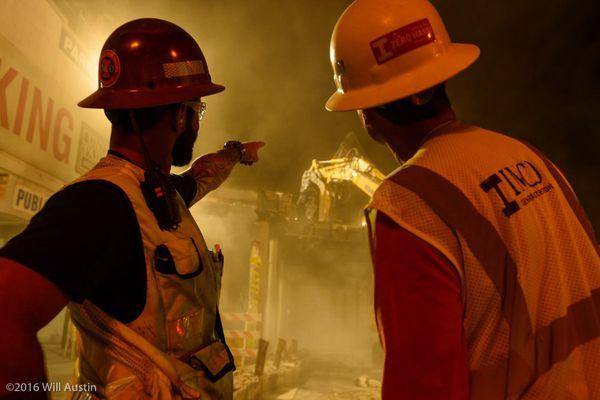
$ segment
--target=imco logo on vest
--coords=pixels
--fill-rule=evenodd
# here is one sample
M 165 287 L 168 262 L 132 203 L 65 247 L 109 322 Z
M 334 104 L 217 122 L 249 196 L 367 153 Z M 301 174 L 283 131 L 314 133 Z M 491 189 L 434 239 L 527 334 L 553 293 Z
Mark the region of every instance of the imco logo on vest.
M 515 165 L 505 167 L 490 176 L 479 185 L 487 193 L 493 189 L 500 198 L 505 206 L 502 211 L 508 217 L 519 211 L 521 207 L 526 205 L 553 189 L 553 184 L 544 185 L 544 178 L 537 167 L 530 161 L 526 160 Z

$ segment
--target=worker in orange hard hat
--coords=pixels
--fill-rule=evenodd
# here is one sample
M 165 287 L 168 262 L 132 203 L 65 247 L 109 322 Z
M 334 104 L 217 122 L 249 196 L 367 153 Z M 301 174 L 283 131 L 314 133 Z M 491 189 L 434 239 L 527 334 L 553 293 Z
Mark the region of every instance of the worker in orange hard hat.
M 337 89 L 326 105 L 330 111 L 357 110 L 370 137 L 388 146 L 402 165 L 380 185 L 367 208 L 375 283 L 375 309 L 380 337 L 385 353 L 382 399 L 600 399 L 600 251 L 591 226 L 574 193 L 561 171 L 535 148 L 507 136 L 457 121 L 446 92 L 445 82 L 472 64 L 480 54 L 477 46 L 452 43 L 438 13 L 427 0 L 355 0 L 338 20 L 331 39 L 331 57 Z
M 177 25 L 160 19 L 138 19 L 118 27 L 104 43 L 99 62 L 99 89 L 78 105 L 89 108 L 102 108 L 112 124 L 109 152 L 90 171 L 51 197 L 25 230 L 0 249 L 0 299 L 4 309 L 0 314 L 1 336 L 0 395 L 6 395 L 5 382 L 41 382 L 44 378 L 44 368 L 36 332 L 67 305 L 79 338 L 75 382 L 82 391 L 68 393 L 75 399 L 200 399 L 231 399 L 234 362 L 225 340 L 218 309 L 218 302 L 223 268 L 220 250 L 210 251 L 188 208 L 222 183 L 238 162 L 250 165 L 258 160 L 258 149 L 265 143 L 229 141 L 221 151 L 199 157 L 183 175 L 170 174 L 171 165 L 182 166 L 191 162 L 194 143 L 206 108 L 203 98 L 221 91 L 225 88 L 212 82 L 204 55 L 195 40 Z

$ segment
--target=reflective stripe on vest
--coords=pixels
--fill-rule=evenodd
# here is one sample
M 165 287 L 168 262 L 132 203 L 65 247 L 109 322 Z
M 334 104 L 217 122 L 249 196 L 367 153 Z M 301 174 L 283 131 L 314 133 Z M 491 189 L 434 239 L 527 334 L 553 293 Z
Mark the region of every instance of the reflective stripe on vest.
M 516 279 L 516 266 L 498 233 L 491 223 L 480 214 L 462 192 L 443 177 L 427 169 L 416 166 L 411 166 L 394 175 L 391 180 L 418 194 L 437 213 L 451 226 L 463 236 L 493 282 L 502 299 L 502 313 L 511 328 L 510 353 L 506 364 L 487 369 L 476 371 L 470 377 L 472 388 L 492 394 L 505 392 L 506 397 L 521 394 L 542 374 L 548 371 L 552 365 L 565 359 L 577 346 L 600 336 L 600 322 L 598 318 L 600 307 L 600 289 L 593 290 L 592 296 L 570 306 L 567 315 L 554 321 L 552 324 L 532 335 L 530 318 L 525 301 L 522 289 Z M 506 370 L 506 382 L 499 378 L 498 370 Z M 475 399 L 479 393 L 471 393 Z M 477 230 L 472 229 L 473 224 L 477 226 Z

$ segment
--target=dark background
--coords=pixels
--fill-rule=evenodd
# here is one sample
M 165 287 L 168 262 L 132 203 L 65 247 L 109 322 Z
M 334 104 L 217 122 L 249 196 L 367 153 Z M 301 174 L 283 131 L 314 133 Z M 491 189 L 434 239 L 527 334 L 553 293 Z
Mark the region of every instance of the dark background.
M 327 113 L 323 104 L 334 89 L 329 61 L 329 39 L 336 20 L 350 2 L 346 0 L 274 0 L 124 1 L 107 0 L 102 2 L 55 0 L 74 13 L 73 25 L 85 34 L 94 29 L 93 36 L 102 40 L 117 26 L 130 19 L 149 16 L 167 19 L 179 24 L 196 38 L 204 51 L 214 80 L 227 86 L 226 92 L 206 99 L 208 108 L 196 149 L 197 154 L 215 150 L 226 140 L 236 138 L 243 140 L 262 139 L 268 143 L 259 164 L 251 168 L 238 168 L 227 183 L 229 187 L 249 189 L 261 188 L 297 193 L 302 172 L 313 160 L 330 158 L 348 131 L 354 131 L 371 159 L 387 174 L 397 166 L 385 148 L 371 141 L 362 130 L 355 113 Z M 462 120 L 526 140 L 541 149 L 562 168 L 573 185 L 596 228 L 600 227 L 599 144 L 600 48 L 597 24 L 600 20 L 598 0 L 492 1 L 471 0 L 455 1 L 436 0 L 436 5 L 454 41 L 477 44 L 483 52 L 479 62 L 449 82 L 449 91 L 458 115 Z

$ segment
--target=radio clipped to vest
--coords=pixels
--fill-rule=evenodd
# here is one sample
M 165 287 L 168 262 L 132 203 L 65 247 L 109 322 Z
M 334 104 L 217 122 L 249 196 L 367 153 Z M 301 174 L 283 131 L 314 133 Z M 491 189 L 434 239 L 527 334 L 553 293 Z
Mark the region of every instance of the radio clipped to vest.
M 148 206 L 156 218 L 159 226 L 163 230 L 176 230 L 181 222 L 181 218 L 176 201 L 176 190 L 168 175 L 162 172 L 159 166 L 151 159 L 133 110 L 129 110 L 129 115 L 131 124 L 139 139 L 145 163 L 147 167 L 144 174 L 144 181 L 141 186 L 144 197 Z
M 150 170 L 146 170 L 144 174 L 144 182 L 142 182 L 141 187 L 144 197 L 148 206 L 156 218 L 159 226 L 163 230 L 176 230 L 181 222 L 181 217 L 176 202 L 176 189 L 169 176 L 161 172 L 159 167 L 155 165 Z

